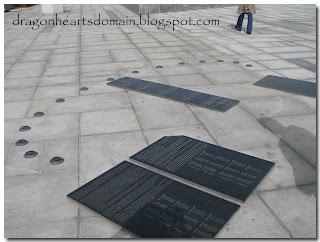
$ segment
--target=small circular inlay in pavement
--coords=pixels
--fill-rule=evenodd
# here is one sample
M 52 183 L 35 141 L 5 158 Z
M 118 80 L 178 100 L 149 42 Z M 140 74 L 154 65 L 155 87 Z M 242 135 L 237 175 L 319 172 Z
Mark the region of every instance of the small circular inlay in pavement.
M 54 102 L 59 103 L 65 102 L 65 99 L 61 98 L 57 99 L 55 99 L 57 100 Z
M 81 87 L 80 90 L 81 91 L 86 91 L 90 88 L 85 87 Z
M 58 165 L 64 162 L 64 159 L 61 157 L 55 157 L 51 159 L 50 162 L 51 165 Z
M 30 130 L 32 128 L 29 126 L 23 126 L 19 128 L 20 133 L 21 132 L 25 132 Z
M 19 139 L 21 140 L 16 141 L 15 145 L 18 146 L 23 146 L 29 143 L 28 142 L 28 141 L 24 139 Z
M 239 61 L 233 61 L 234 64 L 239 64 Z
M 198 61 L 201 63 L 205 63 L 207 61 L 203 60 Z
M 218 62 L 224 62 L 224 60 L 218 60 Z
M 246 67 L 254 67 L 250 64 L 247 64 Z
M 162 65 L 158 65 L 158 66 L 155 67 L 157 68 L 163 68 L 163 66 Z
M 178 64 L 182 65 L 186 64 L 184 62 L 179 62 Z
M 36 112 L 36 114 L 35 112 L 33 116 L 36 117 L 40 117 L 44 115 L 44 113 L 42 112 Z
M 24 155 L 25 158 L 33 158 L 37 156 L 39 154 L 35 151 L 27 151 Z
M 140 71 L 135 71 L 137 70 L 131 72 L 134 74 L 140 73 L 138 72 Z
M 114 81 L 114 78 L 107 78 L 106 81 Z

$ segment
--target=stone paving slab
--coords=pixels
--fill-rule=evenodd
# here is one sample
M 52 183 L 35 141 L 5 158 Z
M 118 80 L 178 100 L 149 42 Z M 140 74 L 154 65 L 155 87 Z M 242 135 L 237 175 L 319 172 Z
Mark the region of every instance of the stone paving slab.
M 268 160 L 275 162 L 275 165 L 256 190 L 260 191 L 269 190 L 296 186 L 315 183 L 317 174 L 316 169 L 311 165 L 304 159 L 281 140 L 278 145 L 271 146 L 270 148 L 263 147 L 253 148 L 248 150 L 240 151 L 250 155 Z
M 141 129 L 136 116 L 133 109 L 129 108 L 130 109 L 118 109 L 105 111 L 82 113 L 80 114 L 81 118 L 80 119 L 80 135 L 89 135 L 96 134 L 109 133 L 129 131 L 136 131 Z
M 285 229 L 278 225 L 276 219 L 272 215 L 270 211 L 262 202 L 257 195 L 252 195 L 241 207 L 238 212 L 234 215 L 233 219 L 228 222 L 222 231 L 218 234 L 216 238 L 280 238 L 290 238 L 289 234 L 287 233 Z M 258 230 L 259 232 L 258 234 L 253 231 Z
M 78 211 L 77 205 L 66 199 L 64 195 L 77 188 L 77 175 L 74 173 L 52 173 L 44 175 L 39 174 L 33 175 L 16 176 L 6 177 L 5 182 L 5 194 L 6 198 L 5 203 L 5 228 L 28 226 L 39 223 L 63 221 L 63 220 L 76 218 Z
M 13 26 L 12 22 L 17 16 L 16 12 L 4 13 L 4 117 L 5 237 L 18 238 L 133 238 L 128 232 L 67 199 L 65 195 L 131 156 L 165 135 L 185 135 L 275 162 L 275 167 L 217 237 L 220 238 L 300 238 L 315 237 L 315 213 L 316 203 L 314 186 L 317 175 L 315 159 L 316 115 L 316 99 L 259 87 L 251 85 L 267 75 L 273 75 L 316 82 L 316 73 L 288 61 L 292 59 L 298 59 L 316 65 L 316 5 L 274 4 L 258 4 L 251 36 L 245 33 L 246 19 L 244 23 L 244 31 L 235 31 L 233 27 L 237 20 L 237 6 L 151 14 L 151 19 L 203 19 L 215 17 L 220 20 L 220 26 L 176 26 L 175 32 L 168 26 L 162 31 L 151 25 L 131 26 L 55 26 L 51 32 L 41 32 L 44 26 L 34 31 L 27 25 Z M 108 78 L 118 79 L 124 75 L 229 98 L 240 100 L 240 104 L 223 114 L 106 85 Z M 97 18 L 99 12 L 102 18 L 110 19 L 105 10 L 111 10 L 121 18 L 132 18 L 139 22 L 139 16 L 120 5 L 94 4 L 81 5 L 65 4 L 65 13 L 59 14 L 60 19 Z M 43 15 L 40 4 L 19 13 L 21 18 L 52 18 L 52 15 Z M 23 158 L 23 154 L 30 149 L 38 150 L 38 156 L 30 160 Z M 65 161 L 59 165 L 50 165 L 49 160 L 55 156 L 61 156 Z M 30 142 L 25 146 L 17 147 L 14 142 L 23 138 Z M 29 125 L 33 128 L 25 133 L 17 131 L 24 125 Z M 42 117 L 33 117 L 34 113 L 40 111 L 46 114 Z M 65 98 L 65 103 L 55 103 L 56 98 Z M 89 87 L 87 91 L 80 91 L 80 87 Z M 155 68 L 159 64 L 164 68 Z M 133 74 L 134 69 L 140 73 Z
M 79 118 L 77 114 L 64 114 L 66 115 L 44 116 L 42 117 L 8 120 L 4 122 L 4 134 L 6 142 L 15 142 L 19 139 L 26 139 L 32 141 L 47 139 L 65 138 L 78 136 L 78 122 Z M 19 132 L 19 128 L 26 125 L 30 126 L 31 130 L 24 132 Z
M 316 185 L 311 185 L 309 186 L 301 186 L 282 190 L 266 192 L 261 194 L 262 198 L 266 203 L 274 212 L 279 218 L 290 232 L 294 238 L 316 238 L 316 230 L 317 232 L 316 223 Z M 307 207 L 309 209 L 304 209 Z
M 120 163 L 123 159 L 128 157 L 134 154 L 147 146 L 147 144 L 141 131 L 135 131 L 131 132 L 113 133 L 86 136 L 82 136 L 80 142 L 80 158 L 79 162 L 80 166 L 80 186 L 88 182 L 104 172 Z
M 73 97 L 64 97 L 63 95 L 65 101 L 62 103 L 55 103 L 56 99 L 48 99 L 34 100 L 30 106 L 29 110 L 26 117 L 33 117 L 34 113 L 40 110 L 47 115 L 54 115 L 76 113 L 80 113 L 96 111 L 101 111 L 111 109 L 122 109 L 131 107 L 130 101 L 125 93 L 108 93 L 110 94 L 92 95 L 85 95 Z
M 198 120 L 188 108 L 185 104 L 152 96 L 145 94 L 133 92 L 130 91 L 129 93 L 134 109 L 143 129 L 152 129 L 161 128 L 178 127 L 184 125 L 190 125 L 199 124 Z
M 264 125 L 274 132 L 274 133 L 291 147 L 298 153 L 312 164 L 312 165 L 317 166 L 316 149 L 316 122 L 315 114 L 308 114 L 304 115 L 294 115 L 272 118 L 264 118 L 259 121 Z
M 4 110 L 5 108 L 4 115 L 4 119 L 16 119 L 23 118 L 28 110 L 30 105 L 30 101 L 20 101 L 16 102 L 8 102 L 4 104 Z
M 21 239 L 30 238 L 54 238 L 58 239 L 63 238 L 77 238 L 77 227 L 78 223 L 76 219 L 71 219 L 73 220 L 66 220 L 61 222 L 47 223 L 36 224 L 34 225 L 24 227 L 10 228 L 6 229 L 5 232 L 4 237 L 7 238 L 23 238 Z M 54 227 L 56 229 L 51 229 Z

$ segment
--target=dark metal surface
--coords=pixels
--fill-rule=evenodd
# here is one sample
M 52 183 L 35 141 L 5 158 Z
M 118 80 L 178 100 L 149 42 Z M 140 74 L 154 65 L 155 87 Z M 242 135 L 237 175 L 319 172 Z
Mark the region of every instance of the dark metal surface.
M 36 114 L 35 112 L 33 116 L 36 117 L 40 117 L 44 115 L 44 113 L 42 112 L 36 112 Z
M 81 87 L 80 90 L 81 91 L 86 91 L 90 88 L 85 87 Z
M 18 146 L 23 146 L 29 143 L 28 142 L 28 141 L 24 139 L 19 139 L 21 140 L 16 141 L 15 145 Z
M 108 14 L 112 21 L 113 20 L 122 20 L 111 10 L 105 10 L 107 14 Z
M 307 61 L 300 59 L 289 59 L 286 61 L 288 61 L 301 67 L 311 71 L 315 73 L 317 72 L 317 68 L 316 65 L 313 64 Z
M 51 159 L 50 162 L 51 165 L 58 165 L 64 162 L 64 159 L 61 157 L 55 157 Z
M 124 77 L 107 84 L 118 87 L 132 90 L 149 94 L 181 102 L 198 106 L 218 111 L 224 112 L 228 110 L 240 102 L 237 100 L 231 99 L 217 96 L 203 93 L 181 88 L 158 83 L 156 83 L 139 79 L 127 77 Z
M 65 102 L 65 99 L 59 98 L 60 99 L 56 99 L 56 101 L 54 102 L 59 103 Z
M 268 75 L 257 82 L 253 84 L 261 87 L 265 87 L 278 90 L 307 96 L 316 97 L 317 95 L 317 87 L 316 83 L 309 82 L 300 80 L 281 77 L 270 75 Z
M 231 150 L 184 136 L 166 136 L 134 155 L 130 157 L 135 160 L 195 183 L 235 198 L 241 201 L 245 201 L 246 199 L 269 171 L 275 163 L 250 156 Z
M 20 133 L 21 132 L 25 132 L 31 130 L 31 127 L 29 126 L 23 126 L 19 128 Z
M 24 155 L 25 158 L 33 158 L 37 156 L 39 154 L 35 151 L 27 151 Z
M 117 223 L 125 229 L 138 236 L 144 238 L 211 238 L 215 236 L 227 222 L 240 206 L 183 184 L 133 164 L 127 161 L 123 162 L 84 185 L 68 195 L 67 196 L 113 222 Z

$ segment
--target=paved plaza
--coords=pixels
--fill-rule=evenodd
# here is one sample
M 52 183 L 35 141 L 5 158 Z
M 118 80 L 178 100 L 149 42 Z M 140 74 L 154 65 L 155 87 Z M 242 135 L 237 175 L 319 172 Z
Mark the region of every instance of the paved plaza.
M 33 31 L 30 25 L 12 25 L 18 14 L 25 19 L 53 19 L 53 15 L 43 15 L 40 4 L 29 9 L 4 14 L 4 184 L 4 230 L 6 238 L 131 238 L 135 237 L 120 227 L 70 200 L 66 195 L 166 135 L 184 135 L 274 162 L 275 166 L 217 236 L 217 238 L 316 238 L 316 177 L 316 98 L 256 86 L 252 85 L 268 74 L 316 83 L 316 11 L 316 5 L 256 5 L 257 12 L 254 16 L 252 35 L 246 34 L 246 16 L 241 33 L 234 29 L 238 16 L 236 12 L 238 6 L 151 14 L 151 19 L 219 19 L 219 25 L 175 26 L 174 32 L 169 25 L 163 31 L 152 25 L 120 26 L 108 26 L 58 25 L 49 30 L 45 25 Z M 106 85 L 108 77 L 116 79 L 125 76 L 137 78 L 239 100 L 239 104 L 224 113 Z M 112 10 L 120 19 L 132 18 L 138 21 L 139 16 L 120 5 L 94 5 L 64 5 L 65 13 L 57 15 L 62 19 L 100 18 L 111 19 L 105 10 Z M 57 156 L 64 157 L 64 162 L 58 165 L 51 165 L 49 160 Z M 31 150 L 38 152 L 35 158 L 24 158 L 24 153 Z M 15 141 L 26 138 L 28 145 L 16 146 Z M 20 126 L 30 126 L 31 130 L 24 132 L 19 131 Z M 35 112 L 44 112 L 42 117 L 34 117 Z M 65 102 L 57 103 L 57 98 L 64 98 Z M 89 90 L 80 91 L 83 86 Z M 164 68 L 155 68 L 159 64 Z

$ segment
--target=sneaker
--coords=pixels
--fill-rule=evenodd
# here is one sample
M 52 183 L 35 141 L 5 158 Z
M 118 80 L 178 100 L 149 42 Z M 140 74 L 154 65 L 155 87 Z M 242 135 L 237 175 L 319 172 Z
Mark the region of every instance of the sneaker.
M 252 34 L 250 33 L 252 32 L 248 33 L 246 34 Z
M 242 30 L 240 30 L 235 26 L 234 26 L 236 30 L 240 31 Z

